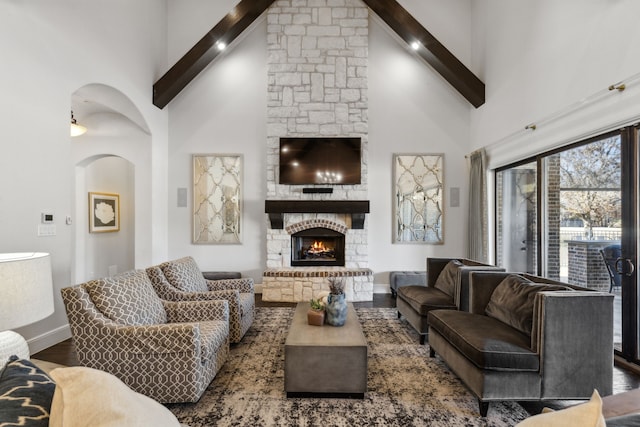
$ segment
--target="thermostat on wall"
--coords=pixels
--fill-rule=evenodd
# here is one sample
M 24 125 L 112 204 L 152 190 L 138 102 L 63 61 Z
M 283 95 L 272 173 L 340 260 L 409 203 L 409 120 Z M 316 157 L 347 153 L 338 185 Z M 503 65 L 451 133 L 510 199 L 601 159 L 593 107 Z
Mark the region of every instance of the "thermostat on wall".
M 50 224 L 54 222 L 54 217 L 52 213 L 41 213 L 41 222 L 44 224 Z

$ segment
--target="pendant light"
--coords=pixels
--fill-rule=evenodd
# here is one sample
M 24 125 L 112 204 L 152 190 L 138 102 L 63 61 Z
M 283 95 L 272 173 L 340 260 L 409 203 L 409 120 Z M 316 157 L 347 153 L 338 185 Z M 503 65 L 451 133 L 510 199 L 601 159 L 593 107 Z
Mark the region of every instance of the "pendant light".
M 74 119 L 73 111 L 71 111 L 70 135 L 72 137 L 79 136 L 83 134 L 87 131 L 87 128 L 81 125 L 77 124 L 77 122 L 75 118 Z

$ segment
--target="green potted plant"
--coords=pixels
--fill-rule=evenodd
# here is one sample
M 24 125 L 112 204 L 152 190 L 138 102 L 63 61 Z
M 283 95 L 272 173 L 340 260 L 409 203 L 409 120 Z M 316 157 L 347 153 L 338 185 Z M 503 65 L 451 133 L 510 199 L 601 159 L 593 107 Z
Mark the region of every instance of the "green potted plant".
M 325 307 L 323 303 L 322 303 L 320 299 L 310 299 L 310 308 L 308 311 L 307 315 L 308 325 L 322 326 L 324 324 L 325 316 Z

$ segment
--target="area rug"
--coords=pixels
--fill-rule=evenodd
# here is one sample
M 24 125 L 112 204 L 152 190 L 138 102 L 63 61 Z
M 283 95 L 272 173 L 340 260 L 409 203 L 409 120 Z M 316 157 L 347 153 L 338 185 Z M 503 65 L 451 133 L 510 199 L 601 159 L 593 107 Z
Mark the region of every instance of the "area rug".
M 485 426 L 512 426 L 529 415 L 515 402 L 491 403 L 487 418 L 479 417 L 477 400 L 439 358 L 429 358 L 429 345 L 420 345 L 415 331 L 404 321 L 397 319 L 397 310 L 389 308 L 356 308 L 369 347 L 368 370 L 368 390 L 364 399 L 320 398 L 287 398 L 284 389 L 284 344 L 294 309 L 287 307 L 258 307 L 253 325 L 239 344 L 232 346 L 230 357 L 197 403 L 167 405 L 181 422 L 193 427 L 230 426 Z M 309 373 L 309 382 L 317 377 L 331 374 L 319 366 L 317 370 Z

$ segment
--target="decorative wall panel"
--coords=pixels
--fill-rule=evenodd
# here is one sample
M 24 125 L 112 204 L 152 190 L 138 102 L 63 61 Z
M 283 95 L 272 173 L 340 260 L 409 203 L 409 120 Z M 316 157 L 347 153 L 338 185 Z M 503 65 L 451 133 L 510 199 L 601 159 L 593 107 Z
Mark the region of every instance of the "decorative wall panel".
M 241 195 L 241 173 L 242 157 L 238 155 L 199 154 L 193 156 L 193 243 L 204 244 L 228 244 L 241 243 L 242 202 Z
M 444 156 L 440 154 L 394 154 L 394 230 L 393 243 L 419 243 L 440 244 L 444 243 L 443 232 L 443 166 Z

